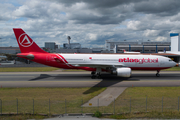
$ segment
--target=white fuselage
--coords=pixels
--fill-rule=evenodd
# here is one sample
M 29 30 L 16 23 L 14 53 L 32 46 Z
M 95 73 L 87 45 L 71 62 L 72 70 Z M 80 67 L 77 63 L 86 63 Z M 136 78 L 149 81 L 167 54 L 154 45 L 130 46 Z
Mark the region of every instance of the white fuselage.
M 117 65 L 129 67 L 133 69 L 146 68 L 148 71 L 148 67 L 149 69 L 156 68 L 160 68 L 164 69 L 172 67 L 176 65 L 176 63 L 169 58 L 161 56 L 151 55 L 128 55 L 110 54 L 61 54 L 64 58 L 65 59 L 67 60 L 68 64 L 83 64 L 104 65 Z

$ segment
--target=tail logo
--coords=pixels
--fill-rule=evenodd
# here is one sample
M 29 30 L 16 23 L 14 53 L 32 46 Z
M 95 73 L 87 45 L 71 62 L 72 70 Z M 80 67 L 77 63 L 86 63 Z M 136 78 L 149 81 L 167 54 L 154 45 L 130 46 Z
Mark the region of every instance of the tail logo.
M 28 47 L 32 45 L 33 43 L 33 42 L 28 36 L 26 33 L 24 33 L 20 35 L 18 40 L 20 45 L 24 47 Z

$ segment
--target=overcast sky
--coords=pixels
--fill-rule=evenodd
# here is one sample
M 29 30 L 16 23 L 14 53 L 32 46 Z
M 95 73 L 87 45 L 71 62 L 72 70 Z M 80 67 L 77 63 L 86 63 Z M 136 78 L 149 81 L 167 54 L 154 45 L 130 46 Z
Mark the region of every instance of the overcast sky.
M 39 46 L 43 47 L 45 42 L 55 42 L 57 44 L 62 46 L 63 43 L 67 43 L 67 36 L 71 36 L 71 42 L 77 43 L 81 43 L 82 47 L 104 47 L 105 40 L 122 41 L 126 40 L 127 41 L 145 41 L 149 40 L 154 41 L 170 41 L 169 34 L 173 32 L 180 33 L 180 0 L 0 0 L 0 37 L 0 41 L 1 46 L 12 46 L 17 47 L 17 44 L 12 28 L 22 28 Z

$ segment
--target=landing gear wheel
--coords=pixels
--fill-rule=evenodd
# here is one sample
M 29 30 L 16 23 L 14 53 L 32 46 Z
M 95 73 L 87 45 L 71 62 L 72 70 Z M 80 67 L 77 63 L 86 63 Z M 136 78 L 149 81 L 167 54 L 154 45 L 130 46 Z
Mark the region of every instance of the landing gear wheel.
M 160 77 L 160 74 L 158 73 L 157 72 L 156 77 Z
M 98 68 L 97 66 L 96 71 L 92 71 L 91 74 L 91 78 L 94 79 L 96 78 L 99 79 L 101 78 L 101 74 L 102 70 L 99 66 Z
M 92 70 L 91 75 L 95 75 L 95 71 L 93 71 Z
M 93 71 L 91 73 L 91 78 L 94 79 L 96 78 L 96 73 L 97 72 Z
M 100 79 L 101 79 L 101 75 L 97 75 L 97 78 Z
M 160 76 L 159 72 L 161 71 L 157 70 L 156 77 L 160 77 Z
M 91 78 L 93 79 L 98 78 L 96 79 L 101 79 L 101 74 L 99 73 L 97 73 L 93 71 L 92 73 L 91 71 Z
M 99 73 L 101 72 L 97 73 L 97 78 L 100 79 L 101 79 L 101 74 Z

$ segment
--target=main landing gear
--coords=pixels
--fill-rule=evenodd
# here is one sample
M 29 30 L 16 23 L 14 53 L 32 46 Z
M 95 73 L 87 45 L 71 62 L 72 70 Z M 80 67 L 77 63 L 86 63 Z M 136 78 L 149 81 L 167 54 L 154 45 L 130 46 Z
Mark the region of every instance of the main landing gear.
M 156 77 L 160 77 L 160 73 L 159 75 L 160 70 L 157 70 Z
M 96 68 L 96 71 L 92 71 L 91 74 L 91 78 L 93 79 L 97 78 L 100 79 L 101 77 L 101 68 Z
M 97 72 L 93 71 L 91 73 L 91 78 L 93 79 L 97 78 L 100 79 L 101 77 L 101 73 L 100 72 L 96 73 Z

